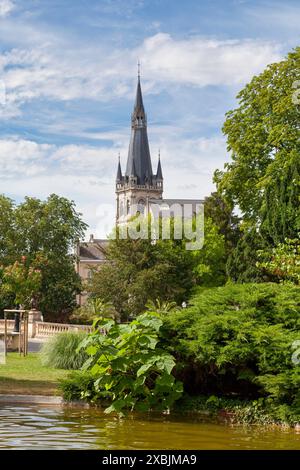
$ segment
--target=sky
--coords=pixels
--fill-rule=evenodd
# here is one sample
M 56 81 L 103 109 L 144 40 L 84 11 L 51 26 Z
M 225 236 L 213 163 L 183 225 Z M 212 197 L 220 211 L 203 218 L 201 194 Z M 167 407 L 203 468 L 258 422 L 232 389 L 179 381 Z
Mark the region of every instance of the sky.
M 164 197 L 201 199 L 215 190 L 212 179 L 215 168 L 221 169 L 230 158 L 226 150 L 226 141 L 221 129 L 226 112 L 238 106 L 236 95 L 255 74 L 259 74 L 269 64 L 283 59 L 286 54 L 299 44 L 300 2 L 296 0 L 275 1 L 263 0 L 59 0 L 0 0 L 0 192 L 20 203 L 26 196 L 44 199 L 53 193 L 72 199 L 89 227 L 87 233 L 103 239 L 109 234 L 115 218 L 115 181 L 119 151 L 123 170 L 126 164 L 130 134 L 130 117 L 133 107 L 137 78 L 137 61 L 141 61 L 141 79 L 144 101 L 148 119 L 148 133 L 153 166 L 156 170 L 159 148 L 164 176 Z

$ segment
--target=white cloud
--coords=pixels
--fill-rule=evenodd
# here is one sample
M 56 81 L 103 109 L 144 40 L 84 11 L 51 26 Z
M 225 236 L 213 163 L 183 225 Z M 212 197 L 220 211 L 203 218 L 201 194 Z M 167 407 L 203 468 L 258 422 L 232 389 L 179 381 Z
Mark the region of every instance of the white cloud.
M 2 17 L 6 17 L 15 7 L 15 5 L 13 1 L 11 0 L 0 0 L 0 18 Z
M 181 40 L 177 40 L 165 33 L 158 33 L 144 41 L 141 51 L 143 55 L 143 69 L 147 78 L 157 76 L 157 81 L 168 81 L 176 83 L 193 85 L 201 87 L 209 85 L 231 85 L 242 84 L 249 80 L 253 74 L 259 73 L 268 63 L 280 60 L 279 46 L 273 43 L 256 40 L 230 40 L 222 41 L 193 37 Z
M 117 164 L 117 160 L 118 150 L 113 147 L 103 147 L 97 148 L 84 145 L 67 145 L 59 146 L 36 142 L 16 137 L 12 138 L 0 139 L 0 177 L 8 179 L 16 177 L 20 175 L 27 176 L 35 175 L 47 172 L 58 172 L 62 174 L 95 176 L 102 179 L 102 181 L 111 176 L 110 172 Z
M 13 177 L 13 178 L 21 174 L 25 176 L 30 176 L 41 173 L 45 171 L 45 166 L 43 162 L 51 150 L 51 146 L 47 144 L 38 144 L 35 142 L 17 138 L 13 139 L 0 139 L 0 177 L 5 179 Z
M 79 210 L 90 227 L 89 231 L 100 237 L 105 237 L 113 226 L 115 218 L 115 190 L 114 185 L 117 163 L 117 152 L 115 147 L 94 147 L 82 145 L 67 145 L 59 146 L 22 139 L 17 137 L 1 139 L 0 144 L 1 192 L 6 194 L 15 199 L 23 199 L 25 195 L 45 199 L 50 193 L 56 193 L 75 201 Z M 160 147 L 165 184 L 165 197 L 202 198 L 209 194 L 214 188 L 212 181 L 212 175 L 215 168 L 221 168 L 226 157 L 226 151 L 224 139 L 219 137 L 205 138 L 185 138 L 180 135 L 180 130 L 172 129 L 169 134 L 161 128 L 160 132 L 154 132 L 155 138 L 153 142 L 152 149 Z M 123 172 L 125 167 L 129 136 L 129 131 L 127 141 L 121 149 Z M 156 170 L 156 159 L 152 151 L 153 170 Z M 117 139 L 120 134 L 116 133 Z
M 64 101 L 83 98 L 104 101 L 114 98 L 131 96 L 133 92 L 132 82 L 136 68 L 136 58 L 140 57 L 142 61 L 142 72 L 144 79 L 144 92 L 158 93 L 163 88 L 171 89 L 171 85 L 184 85 L 202 87 L 209 85 L 241 85 L 250 80 L 253 74 L 257 74 L 269 63 L 280 59 L 279 45 L 273 43 L 256 40 L 230 40 L 224 41 L 210 40 L 197 37 L 190 37 L 183 40 L 177 39 L 166 33 L 159 33 L 145 39 L 141 45 L 134 49 L 115 49 L 113 53 L 100 46 L 79 47 L 74 50 L 74 44 L 61 43 L 60 40 L 45 42 L 30 49 L 13 49 L 0 56 L 0 77 L 4 80 L 7 92 L 6 100 L 7 108 L 16 111 L 25 102 L 40 98 Z

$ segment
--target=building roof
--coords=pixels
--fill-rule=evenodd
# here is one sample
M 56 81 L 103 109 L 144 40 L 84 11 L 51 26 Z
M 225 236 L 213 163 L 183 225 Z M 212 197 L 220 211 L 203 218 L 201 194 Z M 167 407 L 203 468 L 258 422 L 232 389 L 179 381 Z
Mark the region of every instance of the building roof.
M 106 251 L 109 241 L 108 239 L 95 239 L 91 237 L 91 240 L 88 242 L 80 242 L 78 249 L 78 254 L 80 261 L 105 261 L 106 257 Z

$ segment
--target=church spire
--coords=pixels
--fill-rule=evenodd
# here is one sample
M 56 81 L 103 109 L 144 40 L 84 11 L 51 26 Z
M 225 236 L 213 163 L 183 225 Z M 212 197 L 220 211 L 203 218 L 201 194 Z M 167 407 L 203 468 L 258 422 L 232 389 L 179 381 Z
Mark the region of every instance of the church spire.
M 122 175 L 120 160 L 120 154 L 119 152 L 118 159 L 118 166 L 117 173 L 116 182 L 121 182 L 123 178 Z
M 125 175 L 128 177 L 133 176 L 137 178 L 137 185 L 152 185 L 153 174 L 147 132 L 147 120 L 143 102 L 140 78 L 138 74 L 138 80 L 134 108 L 131 119 L 132 126 L 131 138 L 129 148 L 126 171 Z
M 134 106 L 134 110 L 132 116 L 132 120 L 134 123 L 135 119 L 141 118 L 145 118 L 145 112 L 143 103 L 141 87 L 140 80 L 140 61 L 138 61 L 138 81 L 137 86 L 136 97 Z
M 156 180 L 161 180 L 162 182 L 163 178 L 161 164 L 160 154 L 160 150 L 159 152 L 158 167 L 157 166 Z
M 125 174 L 122 174 L 119 158 L 116 185 L 117 213 L 116 215 L 117 225 L 125 223 L 134 213 L 136 206 L 145 208 L 146 212 L 148 211 L 152 200 L 162 200 L 163 188 L 163 179 L 160 158 L 160 153 L 156 174 L 153 173 L 147 133 L 147 122 L 142 93 L 140 75 L 140 71 L 138 67 L 138 72 L 136 93 L 133 111 L 131 117 L 131 135 Z
M 133 113 L 132 114 L 132 127 L 136 126 L 137 125 L 145 125 L 146 127 L 146 115 L 144 107 L 143 102 L 141 87 L 140 80 L 140 76 L 138 76 L 138 82 L 137 86 L 136 95 Z

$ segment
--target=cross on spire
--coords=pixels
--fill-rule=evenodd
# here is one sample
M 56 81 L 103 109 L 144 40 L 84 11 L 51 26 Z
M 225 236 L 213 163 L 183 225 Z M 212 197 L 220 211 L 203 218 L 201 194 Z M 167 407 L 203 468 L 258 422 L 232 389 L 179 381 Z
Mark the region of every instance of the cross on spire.
M 139 59 L 137 64 L 138 68 L 138 79 L 140 79 L 140 70 L 141 64 Z

